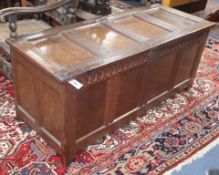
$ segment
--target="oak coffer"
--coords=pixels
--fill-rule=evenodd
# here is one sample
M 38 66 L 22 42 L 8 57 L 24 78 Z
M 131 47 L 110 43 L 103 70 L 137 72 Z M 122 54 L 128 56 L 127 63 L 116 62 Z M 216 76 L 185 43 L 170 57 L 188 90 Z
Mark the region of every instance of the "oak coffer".
M 48 143 L 60 153 L 64 162 L 68 163 L 78 149 L 85 146 L 115 128 L 121 125 L 150 107 L 160 102 L 171 95 L 192 85 L 209 31 L 213 24 L 204 20 L 173 9 L 160 6 L 155 6 L 148 8 L 139 8 L 119 14 L 47 30 L 36 34 L 23 36 L 10 43 L 16 95 L 16 104 L 17 116 L 27 122 L 40 134 L 45 138 Z

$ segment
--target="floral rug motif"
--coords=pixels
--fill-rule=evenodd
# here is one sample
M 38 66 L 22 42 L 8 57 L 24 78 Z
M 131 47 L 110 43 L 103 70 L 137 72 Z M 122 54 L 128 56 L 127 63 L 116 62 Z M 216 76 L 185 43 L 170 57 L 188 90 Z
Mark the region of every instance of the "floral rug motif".
M 189 91 L 185 91 L 170 98 L 163 102 L 159 105 L 145 112 L 143 116 L 138 117 L 122 128 L 115 130 L 111 133 L 99 139 L 85 149 L 79 151 L 75 156 L 75 160 L 67 167 L 62 164 L 60 157 L 32 128 L 25 123 L 17 120 L 16 117 L 13 90 L 13 84 L 0 72 L 0 175 L 16 175 L 20 174 L 25 175 L 33 174 L 46 175 L 71 175 L 75 174 L 84 175 L 100 174 L 111 175 L 127 175 L 125 174 L 140 175 L 147 174 L 149 175 L 162 174 L 194 154 L 219 136 L 219 43 L 216 39 L 209 38 L 193 87 Z

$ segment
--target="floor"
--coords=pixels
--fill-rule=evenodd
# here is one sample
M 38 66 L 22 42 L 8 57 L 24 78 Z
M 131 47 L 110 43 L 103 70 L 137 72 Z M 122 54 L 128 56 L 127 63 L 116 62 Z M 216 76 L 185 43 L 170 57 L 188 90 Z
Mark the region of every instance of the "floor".
M 186 165 L 182 166 L 182 168 L 181 169 L 176 167 L 175 169 L 170 172 L 169 173 L 169 174 L 174 175 L 189 175 L 192 171 L 192 175 L 219 175 L 219 156 L 218 158 L 219 152 L 219 139 L 218 139 L 212 143 L 202 150 L 201 150 L 197 156 L 198 157 L 193 157 L 193 160 L 190 160 L 186 162 Z M 212 170 L 216 170 L 217 174 L 213 173 L 212 174 L 208 173 Z

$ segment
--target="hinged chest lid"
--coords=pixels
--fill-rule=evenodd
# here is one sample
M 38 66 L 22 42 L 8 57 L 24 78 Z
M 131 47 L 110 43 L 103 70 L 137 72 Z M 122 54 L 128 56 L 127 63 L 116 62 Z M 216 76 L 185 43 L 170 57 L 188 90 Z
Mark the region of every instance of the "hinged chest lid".
M 11 44 L 13 48 L 18 49 L 23 54 L 33 61 L 32 62 L 38 65 L 61 82 L 64 82 L 71 79 L 76 76 L 90 71 L 102 66 L 118 61 L 160 45 L 164 43 L 203 29 L 211 27 L 213 24 L 202 19 L 173 9 L 159 6 L 148 8 L 142 8 L 136 9 L 114 16 L 110 16 L 102 18 L 53 29 L 27 36 L 21 37 Z

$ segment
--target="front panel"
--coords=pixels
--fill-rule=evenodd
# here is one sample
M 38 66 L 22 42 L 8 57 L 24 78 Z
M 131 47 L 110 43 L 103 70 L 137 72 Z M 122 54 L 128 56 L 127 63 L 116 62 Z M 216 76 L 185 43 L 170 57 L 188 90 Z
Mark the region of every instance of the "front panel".
M 144 77 L 144 75 L 145 65 L 142 65 L 130 70 L 123 73 L 118 76 L 118 81 L 117 81 L 119 84 L 118 89 L 115 89 L 116 92 L 117 90 L 117 103 L 116 112 L 114 117 L 116 118 L 121 116 L 138 107 L 144 103 L 144 102 L 139 100 L 143 99 L 141 97 L 143 94 L 144 93 L 140 91 L 143 89 L 141 89 Z
M 74 115 L 76 122 L 75 124 L 76 128 L 75 133 L 76 135 L 76 139 L 80 139 L 80 138 L 85 136 L 91 132 L 103 126 L 104 124 L 104 113 L 105 109 L 106 89 L 106 82 L 105 81 L 101 82 L 100 82 L 81 90 L 76 90 L 73 86 L 74 91 L 75 95 L 76 93 L 76 103 L 74 107 L 75 110 Z
M 159 50 L 158 51 L 154 50 L 155 54 L 155 55 L 152 56 L 148 59 L 150 60 L 146 68 L 145 79 L 145 88 L 144 93 L 145 97 L 145 101 L 148 101 L 164 93 L 170 89 L 172 85 L 172 81 L 174 74 L 174 69 L 177 53 L 175 52 L 173 52 L 163 55 L 156 54 Z
M 175 80 L 174 85 L 178 85 L 177 84 L 182 82 L 190 78 L 191 78 L 191 73 L 194 66 L 196 56 L 198 52 L 198 47 L 199 43 L 194 43 L 189 45 L 188 45 L 181 48 L 180 53 L 177 59 L 179 60 L 177 68 L 177 71 Z

